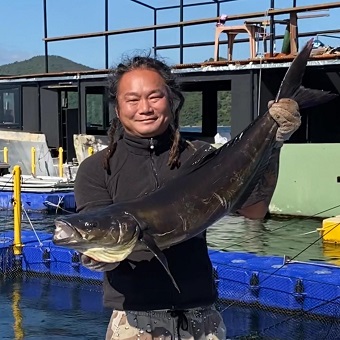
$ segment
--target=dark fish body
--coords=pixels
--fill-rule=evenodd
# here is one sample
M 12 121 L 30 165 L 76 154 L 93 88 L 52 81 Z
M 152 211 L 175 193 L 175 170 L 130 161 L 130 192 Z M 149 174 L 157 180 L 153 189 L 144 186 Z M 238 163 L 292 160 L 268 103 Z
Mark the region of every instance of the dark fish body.
M 180 175 L 169 182 L 162 188 L 144 197 L 98 209 L 90 212 L 70 215 L 56 220 L 56 228 L 53 240 L 55 244 L 73 248 L 100 261 L 111 262 L 121 261 L 131 253 L 146 245 L 158 258 L 170 275 L 165 258 L 159 249 L 163 249 L 187 240 L 199 234 L 220 218 L 238 209 L 254 187 L 263 170 L 276 143 L 277 124 L 268 111 L 256 119 L 241 133 L 228 143 L 199 159 L 194 156 L 183 167 Z M 330 100 L 336 96 L 322 91 L 306 89 L 300 86 L 312 45 L 310 40 L 302 51 L 294 60 L 286 74 L 275 100 L 282 98 L 290 98 L 296 100 L 301 108 L 313 106 Z
M 275 143 L 275 136 L 278 126 L 267 112 L 256 120 L 255 129 L 250 127 L 236 138 L 201 159 L 194 158 L 185 165 L 182 174 L 169 182 L 163 187 L 145 197 L 115 204 L 88 212 L 64 216 L 56 220 L 57 227 L 72 229 L 75 233 L 71 238 L 68 232 L 64 237 L 56 230 L 53 240 L 55 244 L 73 248 L 86 254 L 87 248 L 107 247 L 125 244 L 133 238 L 137 239 L 146 233 L 152 236 L 157 246 L 162 249 L 184 241 L 199 234 L 214 222 L 226 214 L 234 211 L 234 207 L 252 180 L 262 160 L 269 152 Z M 111 262 L 101 256 L 98 260 Z M 139 247 L 136 243 L 135 249 Z

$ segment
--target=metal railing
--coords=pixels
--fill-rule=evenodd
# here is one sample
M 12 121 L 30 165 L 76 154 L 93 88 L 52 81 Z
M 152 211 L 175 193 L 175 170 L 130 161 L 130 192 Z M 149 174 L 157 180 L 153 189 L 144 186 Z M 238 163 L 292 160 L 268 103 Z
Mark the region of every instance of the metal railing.
M 190 47 L 202 46 L 202 43 L 184 44 L 183 37 L 183 28 L 189 26 L 194 26 L 219 22 L 220 16 L 208 18 L 191 20 L 183 20 L 183 8 L 188 5 L 183 5 L 183 0 L 180 1 L 180 6 L 175 6 L 180 9 L 180 21 L 176 22 L 161 24 L 157 24 L 157 18 L 155 13 L 153 25 L 112 30 L 108 30 L 108 11 L 107 0 L 105 0 L 105 31 L 94 32 L 79 34 L 74 34 L 62 36 L 48 37 L 46 28 L 43 40 L 45 44 L 45 70 L 48 74 L 48 43 L 60 41 L 99 37 L 105 37 L 105 67 L 108 68 L 108 38 L 109 36 L 143 32 L 150 31 L 154 31 L 154 40 L 153 44 L 154 52 L 161 49 L 180 48 L 180 64 L 183 64 L 183 48 Z M 270 44 L 270 57 L 273 53 L 274 40 L 282 37 L 275 36 L 275 16 L 287 14 L 292 18 L 296 19 L 297 13 L 325 10 L 340 8 L 340 1 L 320 4 L 303 6 L 297 6 L 280 9 L 269 8 L 267 11 L 262 11 L 242 14 L 228 15 L 225 21 L 246 20 L 257 18 L 269 18 L 271 31 L 269 36 Z M 157 46 L 157 31 L 171 28 L 180 28 L 180 42 L 176 45 L 167 45 Z M 159 10 L 172 9 L 174 6 L 157 8 L 145 4 L 141 1 L 131 0 L 152 10 Z M 47 28 L 46 0 L 44 0 L 44 27 Z M 203 45 L 213 45 L 213 42 L 204 42 Z M 219 15 L 220 8 L 218 3 L 218 7 L 217 14 Z M 243 41 L 241 40 L 235 40 L 235 43 Z M 192 6 L 200 4 L 189 4 Z M 215 2 L 225 2 L 216 0 Z M 323 34 L 323 31 L 318 32 Z M 225 41 L 220 43 L 226 43 Z M 304 34 L 307 35 L 306 31 Z
M 63 177 L 63 148 L 59 146 L 58 151 L 58 171 L 59 177 Z M 37 163 L 36 154 L 36 149 L 35 147 L 31 147 L 31 173 L 34 177 L 36 174 L 36 161 Z M 0 152 L 4 153 L 3 154 L 3 162 L 9 164 L 9 149 L 8 147 L 4 147 Z M 89 151 L 89 155 L 93 155 L 93 149 L 92 147 L 92 152 Z

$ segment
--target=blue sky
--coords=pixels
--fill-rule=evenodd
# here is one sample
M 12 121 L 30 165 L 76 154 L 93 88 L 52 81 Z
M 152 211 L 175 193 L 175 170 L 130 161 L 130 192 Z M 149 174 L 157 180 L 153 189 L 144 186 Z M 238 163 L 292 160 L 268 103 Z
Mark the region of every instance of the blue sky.
M 43 0 L 1 0 L 0 41 L 0 65 L 31 58 L 36 55 L 44 55 L 43 30 Z M 47 0 L 48 30 L 49 37 L 83 33 L 94 31 L 104 31 L 104 0 Z M 104 68 L 104 37 L 83 39 L 49 43 L 49 54 L 62 56 L 94 68 Z M 109 29 L 111 30 L 149 25 L 153 24 L 153 12 L 149 9 L 143 7 L 128 0 L 109 0 Z M 148 32 L 114 36 L 109 37 L 109 57 L 110 65 L 118 61 L 122 54 L 151 48 L 153 44 L 153 32 Z M 238 0 L 221 4 L 221 13 L 227 15 L 261 11 L 265 11 L 270 6 L 270 0 Z M 301 32 L 340 28 L 339 22 L 340 8 L 328 11 L 329 17 L 299 20 L 299 28 Z M 200 26 L 184 27 L 184 43 L 213 40 L 215 27 L 213 23 Z M 208 18 L 216 16 L 216 6 L 212 4 L 194 8 L 190 7 L 184 9 L 184 20 Z M 186 49 L 184 53 L 184 63 L 203 61 L 213 56 L 213 46 Z M 174 29 L 160 30 L 158 34 L 158 44 L 179 44 L 179 28 Z M 159 23 L 169 23 L 179 21 L 179 10 L 172 10 L 160 11 L 158 17 Z M 162 50 L 159 54 L 170 63 L 177 63 L 179 59 L 179 50 Z M 248 58 L 248 44 L 239 44 L 234 47 L 234 54 L 236 58 Z M 179 0 L 143 0 L 153 6 L 165 6 L 179 4 Z M 293 0 L 275 0 L 275 8 L 291 7 Z M 297 0 L 297 6 L 331 2 L 319 0 Z M 321 38 L 322 42 L 334 46 L 340 46 L 340 39 Z M 283 33 L 283 27 L 278 25 L 277 29 L 278 33 Z M 191 3 L 195 0 L 184 0 L 184 3 Z M 222 46 L 220 54 L 224 54 L 224 46 Z M 241 22 L 231 22 L 236 25 Z M 278 41 L 278 51 L 281 46 Z

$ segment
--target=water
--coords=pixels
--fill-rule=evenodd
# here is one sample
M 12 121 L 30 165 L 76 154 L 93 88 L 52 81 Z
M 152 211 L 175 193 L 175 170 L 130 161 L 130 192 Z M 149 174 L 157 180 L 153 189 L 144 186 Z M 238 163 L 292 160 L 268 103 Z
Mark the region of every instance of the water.
M 196 126 L 183 126 L 180 128 L 181 132 L 194 132 L 198 133 L 202 132 L 202 127 Z M 230 133 L 231 131 L 231 127 L 229 126 L 218 126 L 217 128 L 217 132 L 222 133 L 220 134 L 226 133 Z
M 66 282 L 44 277 L 13 277 L 0 280 L 0 339 L 25 339 L 42 340 L 47 338 L 54 339 L 103 339 L 111 312 L 103 308 L 101 287 L 82 282 Z M 335 264 L 340 263 L 340 252 L 334 247 L 330 249 L 324 247 L 319 239 L 319 234 L 315 230 L 321 226 L 321 220 L 290 218 L 272 218 L 262 222 L 249 220 L 242 217 L 225 217 L 208 229 L 208 243 L 211 248 L 229 251 L 244 251 L 264 255 L 287 255 L 301 261 L 322 261 Z M 312 320 L 300 316 L 294 317 L 267 310 L 232 306 L 222 313 L 228 328 L 228 336 L 232 339 L 267 339 L 290 339 L 294 340 L 325 339 L 340 339 L 340 325 L 329 320 Z M 36 230 L 53 231 L 54 215 L 32 214 L 28 217 Z M 12 228 L 12 215 L 8 212 L 0 212 L 0 232 Z M 32 228 L 26 216 L 22 216 L 24 229 L 28 230 Z M 250 333 L 263 332 L 261 337 L 248 337 Z
M 263 255 L 273 255 L 280 256 L 287 255 L 301 261 L 322 261 L 334 264 L 340 264 L 340 247 L 328 245 L 324 245 L 320 239 L 320 235 L 316 230 L 322 226 L 322 221 L 318 219 L 304 218 L 282 218 L 274 217 L 263 222 L 250 220 L 243 217 L 232 217 L 228 216 L 223 218 L 208 229 L 208 242 L 209 246 L 215 249 L 222 249 L 228 251 L 243 251 Z
M 42 340 L 49 339 L 53 340 L 88 339 L 94 340 L 99 339 L 103 339 L 111 312 L 103 308 L 101 287 L 93 285 L 85 285 L 78 282 L 64 282 L 42 277 L 37 278 L 24 276 L 20 277 L 18 276 L 10 281 L 9 279 L 0 281 L 0 304 L 1 308 L 0 319 L 0 339 L 11 339 L 20 340 L 24 339 L 37 340 Z
M 88 340 L 104 339 L 104 336 L 111 312 L 102 306 L 102 292 L 100 286 L 85 284 L 78 282 L 65 282 L 43 277 L 30 277 L 23 275 L 11 280 L 0 280 L 0 339 L 31 340 L 69 340 L 73 339 Z M 333 339 L 339 339 L 340 326 L 338 321 L 305 319 L 297 316 L 292 316 L 254 308 L 245 308 L 237 306 L 232 306 L 224 311 L 222 315 L 228 330 L 228 339 L 308 340 Z M 249 336 L 259 331 L 263 333 L 259 336 Z
M 179 129 L 182 131 L 191 132 L 199 132 L 201 131 L 201 127 L 197 126 L 183 126 Z M 231 126 L 218 126 L 217 129 L 218 132 L 230 132 L 231 130 Z

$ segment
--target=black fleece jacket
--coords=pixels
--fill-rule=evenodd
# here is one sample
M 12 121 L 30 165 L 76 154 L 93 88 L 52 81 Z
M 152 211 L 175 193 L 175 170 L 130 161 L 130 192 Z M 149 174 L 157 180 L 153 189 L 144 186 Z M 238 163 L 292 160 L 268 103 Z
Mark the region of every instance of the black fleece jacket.
M 214 303 L 217 295 L 213 274 L 213 269 L 208 254 L 205 233 L 185 242 L 164 250 L 171 271 L 181 290 L 181 294 L 176 290 L 167 274 L 157 259 L 148 251 L 144 251 L 133 253 L 113 270 L 105 273 L 104 284 L 104 304 L 112 309 L 143 311 L 165 309 L 184 309 L 210 305 Z M 145 195 L 157 189 L 172 178 L 176 177 L 181 169 L 172 169 L 167 165 L 171 143 L 167 131 L 165 134 L 154 138 L 139 138 L 125 134 L 123 138 L 118 141 L 116 150 L 110 161 L 111 175 L 107 174 L 103 167 L 103 158 L 106 150 L 100 151 L 84 160 L 80 165 L 76 178 L 75 187 L 75 197 L 78 211 L 80 212 Z M 194 153 L 208 153 L 211 149 L 209 144 L 196 141 L 192 146 L 182 147 L 180 159 L 182 164 Z

